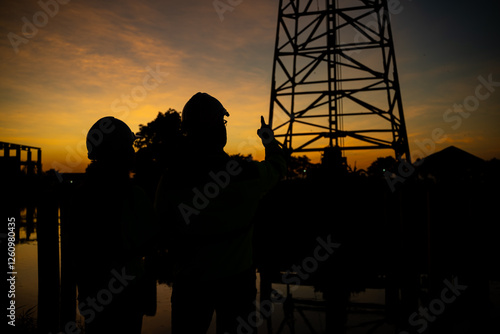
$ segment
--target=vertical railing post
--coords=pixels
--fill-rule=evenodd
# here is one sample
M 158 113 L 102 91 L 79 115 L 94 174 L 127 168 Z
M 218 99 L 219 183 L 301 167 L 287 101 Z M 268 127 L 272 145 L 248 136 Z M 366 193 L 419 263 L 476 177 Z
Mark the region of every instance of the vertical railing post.
M 44 189 L 40 192 L 37 213 L 38 267 L 38 331 L 41 333 L 59 333 L 59 310 L 60 294 L 59 261 L 59 245 L 58 206 L 57 200 L 53 189 Z

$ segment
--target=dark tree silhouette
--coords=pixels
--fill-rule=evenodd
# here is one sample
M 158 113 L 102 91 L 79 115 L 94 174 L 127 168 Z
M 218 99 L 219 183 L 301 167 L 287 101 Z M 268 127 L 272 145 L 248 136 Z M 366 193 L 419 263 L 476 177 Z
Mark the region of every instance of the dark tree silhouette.
M 380 157 L 378 158 L 368 167 L 367 172 L 370 176 L 381 177 L 383 177 L 386 172 L 388 172 L 393 173 L 397 171 L 398 163 L 396 159 L 391 156 L 386 156 L 388 157 Z
M 301 156 L 297 156 L 299 157 L 291 156 L 289 157 L 288 164 L 288 174 L 290 178 L 305 178 L 309 170 L 309 172 L 315 165 L 311 163 L 310 164 L 310 159 L 305 155 Z
M 251 154 L 247 155 L 246 156 L 239 153 L 231 155 L 230 154 L 230 158 L 236 161 L 239 165 L 243 166 L 247 163 L 251 161 L 254 161 L 253 157 Z
M 180 125 L 181 121 L 181 115 L 174 109 L 170 109 L 163 113 L 160 111 L 154 120 L 146 125 L 139 125 L 140 130 L 138 134 L 140 138 L 136 140 L 134 146 L 139 150 L 147 148 L 151 150 L 154 154 L 154 159 L 160 159 L 165 158 L 163 155 L 171 150 L 178 142 L 181 135 Z
M 164 170 L 176 159 L 177 153 L 181 146 L 182 138 L 182 133 L 180 128 L 181 120 L 180 114 L 175 110 L 170 108 L 165 113 L 159 112 L 154 120 L 145 125 L 139 125 L 139 131 L 137 134 L 139 137 L 134 144 L 135 148 L 138 149 L 136 157 L 135 179 L 148 193 L 153 198 L 159 180 Z

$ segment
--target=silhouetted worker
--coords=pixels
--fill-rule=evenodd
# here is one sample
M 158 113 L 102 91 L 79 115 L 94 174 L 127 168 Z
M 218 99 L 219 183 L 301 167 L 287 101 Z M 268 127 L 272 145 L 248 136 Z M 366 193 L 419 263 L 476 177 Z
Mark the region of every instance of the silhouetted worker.
M 122 121 L 113 117 L 105 117 L 94 123 L 87 136 L 88 156 L 92 161 L 87 169 L 84 183 L 77 191 L 74 201 L 73 210 L 72 243 L 78 291 L 79 311 L 85 318 L 85 333 L 141 333 L 144 302 L 144 269 L 143 258 L 148 251 L 155 232 L 154 210 L 144 191 L 133 184 L 129 176 L 134 160 L 133 144 L 135 137 L 129 127 Z
M 262 126 L 258 133 L 264 144 L 266 152 L 265 161 L 240 164 L 228 156 L 223 150 L 226 143 L 226 121 L 223 117 L 229 114 L 219 101 L 206 93 L 197 93 L 186 104 L 182 113 L 182 127 L 185 134 L 185 149 L 176 166 L 164 174 L 158 188 L 155 205 L 160 215 L 161 222 L 167 225 L 166 235 L 169 239 L 168 248 L 173 260 L 172 333 L 206 333 L 215 310 L 217 333 L 251 333 L 256 322 L 255 313 L 256 279 L 252 253 L 252 219 L 262 196 L 274 186 L 285 174 L 286 166 L 284 155 L 270 128 L 261 117 Z

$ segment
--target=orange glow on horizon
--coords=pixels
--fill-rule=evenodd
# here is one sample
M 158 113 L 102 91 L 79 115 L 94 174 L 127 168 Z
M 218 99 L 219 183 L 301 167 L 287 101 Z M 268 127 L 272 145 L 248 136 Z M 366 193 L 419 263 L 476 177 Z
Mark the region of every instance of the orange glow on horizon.
M 243 2 L 221 20 L 210 1 L 175 2 L 169 1 L 149 5 L 135 1 L 109 2 L 72 2 L 59 6 L 57 13 L 44 24 L 39 23 L 36 33 L 22 34 L 30 29 L 22 25 L 42 9 L 36 2 L 8 0 L 0 16 L 4 37 L 0 43 L 0 69 L 2 76 L 0 83 L 0 141 L 42 147 L 43 170 L 54 168 L 62 172 L 83 172 L 89 162 L 86 156 L 85 134 L 94 122 L 104 116 L 114 116 L 123 120 L 133 131 L 155 119 L 157 113 L 172 108 L 180 112 L 188 99 L 197 92 L 206 92 L 219 99 L 229 112 L 227 154 L 252 154 L 255 160 L 264 160 L 264 151 L 256 132 L 261 114 L 267 119 L 269 112 L 272 67 L 278 4 L 267 1 Z M 467 36 L 473 36 L 473 47 L 459 50 L 477 50 L 458 53 L 449 36 L 464 36 L 456 29 L 467 29 L 456 25 L 450 35 L 446 27 L 426 31 L 422 24 L 435 12 L 426 10 L 427 3 L 407 3 L 402 13 L 392 17 L 399 76 L 411 153 L 417 157 L 426 156 L 453 144 L 485 160 L 500 156 L 500 115 L 498 111 L 500 104 L 500 68 L 497 61 L 498 46 L 490 44 L 495 37 L 483 39 L 474 36 L 489 36 L 494 33 L 479 24 Z M 469 96 L 474 96 L 480 75 L 486 79 L 491 74 L 494 85 L 479 91 L 488 98 L 481 99 L 478 107 L 459 123 L 449 119 L 461 114 L 444 114 L 456 104 L 465 104 Z M 378 157 L 393 155 L 393 151 L 346 151 L 347 161 L 351 167 L 366 168 Z M 15 49 L 7 36 L 10 32 L 24 39 Z M 320 161 L 320 152 L 306 154 L 314 164 Z M 444 135 L 439 141 L 433 140 L 433 132 L 442 128 Z M 345 124 L 346 131 L 356 124 Z M 499 16 L 493 12 L 484 14 Z

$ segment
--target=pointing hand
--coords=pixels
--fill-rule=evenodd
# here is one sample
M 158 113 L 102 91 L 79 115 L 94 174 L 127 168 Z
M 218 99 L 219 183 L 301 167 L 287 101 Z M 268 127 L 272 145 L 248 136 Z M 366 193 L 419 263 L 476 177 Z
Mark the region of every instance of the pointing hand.
M 261 116 L 261 128 L 257 130 L 257 134 L 261 139 L 264 146 L 268 144 L 274 140 L 274 133 L 270 126 L 266 124 L 263 116 Z

